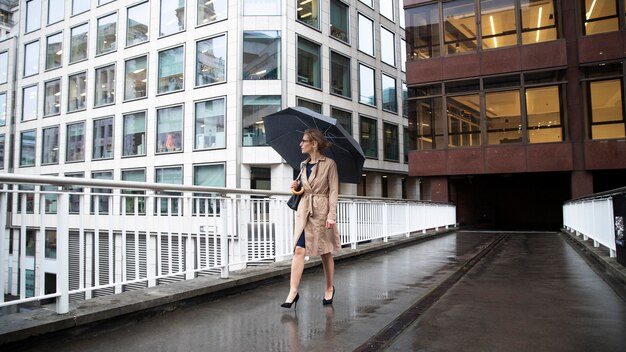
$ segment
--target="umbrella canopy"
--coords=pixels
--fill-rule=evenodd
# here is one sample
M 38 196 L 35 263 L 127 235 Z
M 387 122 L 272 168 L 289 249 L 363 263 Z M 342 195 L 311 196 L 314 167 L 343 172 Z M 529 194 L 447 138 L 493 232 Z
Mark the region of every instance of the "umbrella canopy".
M 360 183 L 365 158 L 362 148 L 356 140 L 340 125 L 336 119 L 323 115 L 302 107 L 292 107 L 272 114 L 263 118 L 267 143 L 275 150 L 295 169 L 299 169 L 301 162 L 305 160 L 307 156 L 302 154 L 299 145 L 306 129 L 319 129 L 332 144 L 323 154 L 334 160 L 338 166 L 339 181 L 346 183 Z

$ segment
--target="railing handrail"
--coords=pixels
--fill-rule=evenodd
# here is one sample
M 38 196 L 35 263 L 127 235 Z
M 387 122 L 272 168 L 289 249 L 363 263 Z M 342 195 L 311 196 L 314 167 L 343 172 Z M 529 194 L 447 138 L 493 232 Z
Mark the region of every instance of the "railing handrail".
M 583 201 L 599 199 L 611 197 L 618 194 L 626 193 L 626 187 L 622 187 L 618 188 L 602 192 L 595 193 L 590 195 L 571 199 L 567 201 L 564 202 L 564 204 L 574 203 Z

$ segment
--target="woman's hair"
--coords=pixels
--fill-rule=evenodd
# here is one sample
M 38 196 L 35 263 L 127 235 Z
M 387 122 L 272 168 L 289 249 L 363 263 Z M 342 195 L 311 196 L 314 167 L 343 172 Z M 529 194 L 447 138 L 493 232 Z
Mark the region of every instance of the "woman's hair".
M 325 137 L 322 132 L 316 129 L 308 129 L 304 131 L 304 135 L 308 135 L 311 140 L 317 143 L 318 149 L 321 152 L 323 152 L 332 145 L 332 143 L 328 141 Z

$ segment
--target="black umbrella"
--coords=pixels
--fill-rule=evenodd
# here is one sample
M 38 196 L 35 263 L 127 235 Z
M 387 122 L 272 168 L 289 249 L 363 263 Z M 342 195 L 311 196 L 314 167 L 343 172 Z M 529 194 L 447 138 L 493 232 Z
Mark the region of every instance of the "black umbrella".
M 263 118 L 267 143 L 274 149 L 295 169 L 299 169 L 301 162 L 305 160 L 307 156 L 302 154 L 299 145 L 305 130 L 310 128 L 320 130 L 333 145 L 323 153 L 335 161 L 338 167 L 339 181 L 346 183 L 360 183 L 365 157 L 361 147 L 353 137 L 340 125 L 336 119 L 323 115 L 302 107 L 292 107 L 272 114 Z

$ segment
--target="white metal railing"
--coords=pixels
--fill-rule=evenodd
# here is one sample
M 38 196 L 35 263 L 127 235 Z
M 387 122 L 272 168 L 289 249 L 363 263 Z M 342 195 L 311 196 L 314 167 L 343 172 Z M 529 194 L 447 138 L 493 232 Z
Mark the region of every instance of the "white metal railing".
M 572 231 L 578 236 L 582 235 L 584 240 L 592 239 L 596 248 L 602 245 L 608 248 L 610 253 L 610 257 L 616 257 L 616 246 L 614 234 L 614 218 L 613 201 L 611 196 L 599 196 L 580 199 L 567 202 L 563 205 L 563 218 L 564 226 L 567 230 Z
M 294 212 L 285 205 L 289 194 L 264 191 L 58 177 L 0 174 L 0 274 L 0 291 L 16 299 L 6 302 L 0 294 L 0 307 L 55 298 L 57 313 L 68 312 L 69 302 L 208 275 L 217 275 L 227 279 L 230 271 L 265 262 L 290 259 L 293 249 Z M 338 223 L 342 245 L 354 248 L 360 243 L 379 239 L 384 241 L 393 236 L 407 236 L 413 232 L 446 227 L 456 224 L 455 206 L 440 203 L 355 197 L 342 197 L 338 205 Z

